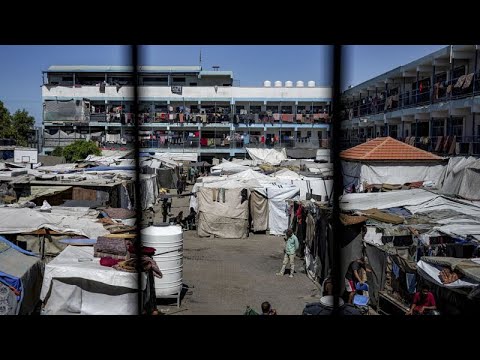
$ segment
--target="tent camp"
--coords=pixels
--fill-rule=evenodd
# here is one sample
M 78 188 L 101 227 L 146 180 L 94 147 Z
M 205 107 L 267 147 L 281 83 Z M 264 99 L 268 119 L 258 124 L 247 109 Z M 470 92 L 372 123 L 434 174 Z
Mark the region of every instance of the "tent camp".
M 444 169 L 443 160 L 441 157 L 389 137 L 377 138 L 341 152 L 343 183 L 344 189 L 348 190 L 354 187 L 357 192 L 363 192 L 366 185 L 377 184 L 391 184 L 402 185 L 407 183 L 422 182 L 432 182 L 435 186 L 441 180 Z
M 0 315 L 32 314 L 39 301 L 44 269 L 44 266 L 39 257 L 32 253 L 24 250 L 0 236 Z

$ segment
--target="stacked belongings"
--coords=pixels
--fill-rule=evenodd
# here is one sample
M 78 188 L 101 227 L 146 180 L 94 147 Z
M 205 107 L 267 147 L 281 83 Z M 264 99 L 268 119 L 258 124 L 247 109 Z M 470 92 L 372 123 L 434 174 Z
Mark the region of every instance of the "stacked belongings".
M 106 257 L 110 257 L 116 259 L 123 260 L 127 259 L 128 255 L 126 240 L 124 238 L 120 238 L 108 237 L 101 236 L 97 238 L 97 242 L 94 246 L 94 257 L 100 257 L 98 258 Z

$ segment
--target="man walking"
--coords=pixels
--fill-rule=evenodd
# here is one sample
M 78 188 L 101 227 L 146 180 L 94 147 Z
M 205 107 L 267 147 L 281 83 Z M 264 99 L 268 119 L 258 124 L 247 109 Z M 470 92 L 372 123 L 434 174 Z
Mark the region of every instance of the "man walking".
M 275 275 L 283 276 L 288 262 L 290 262 L 290 273 L 289 277 L 292 278 L 294 273 L 294 262 L 296 250 L 299 248 L 299 243 L 297 237 L 293 233 L 292 229 L 287 229 L 287 236 L 285 239 L 285 244 L 283 264 L 281 270 Z

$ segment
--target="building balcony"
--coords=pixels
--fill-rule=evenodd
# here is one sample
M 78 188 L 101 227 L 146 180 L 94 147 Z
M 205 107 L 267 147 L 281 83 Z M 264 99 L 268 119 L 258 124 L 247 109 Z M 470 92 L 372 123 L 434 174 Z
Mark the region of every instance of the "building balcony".
M 361 104 L 354 106 L 346 106 L 346 110 L 341 120 L 350 120 L 361 117 L 372 115 L 388 113 L 399 110 L 439 103 L 443 103 L 455 100 L 469 98 L 480 95 L 480 73 L 476 76 L 472 73 L 460 76 L 449 81 L 435 83 L 433 86 L 426 86 L 421 88 L 385 97 L 370 97 L 367 99 L 361 99 Z

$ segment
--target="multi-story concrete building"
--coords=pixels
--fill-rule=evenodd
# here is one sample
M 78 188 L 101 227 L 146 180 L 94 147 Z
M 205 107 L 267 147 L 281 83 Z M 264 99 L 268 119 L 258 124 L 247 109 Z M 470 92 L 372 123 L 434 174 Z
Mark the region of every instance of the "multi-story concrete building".
M 139 118 L 142 152 L 198 152 L 202 158 L 240 156 L 246 153 L 245 147 L 278 147 L 312 149 L 328 146 L 330 114 L 331 88 L 318 86 L 313 81 L 275 82 L 266 81 L 259 87 L 238 87 L 231 71 L 205 71 L 199 66 L 140 66 L 139 71 Z M 95 140 L 107 147 L 127 147 L 132 145 L 132 125 L 133 85 L 130 66 L 51 66 L 44 74 L 42 93 L 44 106 L 43 125 L 44 129 L 43 140 L 44 152 L 48 153 L 58 146 L 64 146 L 80 138 Z
M 405 65 L 401 66 L 346 90 L 343 94 L 342 142 L 343 148 L 351 147 L 372 138 L 383 136 L 391 136 L 422 148 L 447 155 L 458 154 L 480 154 L 480 105 L 479 50 L 476 45 L 451 45 Z

